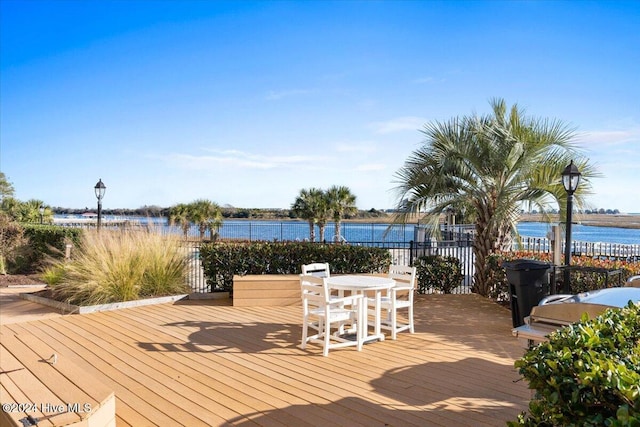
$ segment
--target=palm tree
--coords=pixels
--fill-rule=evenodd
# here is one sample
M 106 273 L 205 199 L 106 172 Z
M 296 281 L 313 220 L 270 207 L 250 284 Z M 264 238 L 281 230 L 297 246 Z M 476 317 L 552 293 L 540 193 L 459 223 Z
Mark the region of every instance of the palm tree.
M 424 146 L 413 153 L 397 173 L 398 209 L 401 213 L 397 220 L 404 222 L 410 214 L 421 214 L 432 230 L 437 230 L 440 216 L 450 207 L 459 212 L 466 208 L 466 214 L 475 224 L 474 256 L 474 292 L 487 296 L 489 289 L 486 261 L 488 256 L 499 248 L 516 233 L 516 224 L 523 205 L 533 206 L 544 212 L 555 202 L 565 210 L 567 197 L 560 181 L 561 172 L 572 158 L 581 171 L 583 180 L 576 194 L 576 204 L 580 207 L 591 188 L 589 179 L 598 175 L 573 144 L 574 132 L 560 121 L 528 118 L 515 104 L 508 112 L 504 99 L 491 100 L 492 114 L 481 117 L 475 116 L 455 118 L 443 123 L 437 122 L 426 124 L 422 132 L 425 136 Z
M 352 194 L 349 188 L 345 186 L 333 186 L 326 191 L 330 210 L 331 209 L 333 215 L 333 219 L 335 224 L 334 242 L 341 242 L 341 221 L 345 216 L 352 215 L 357 213 L 356 196 Z
M 191 225 L 189 210 L 190 212 L 189 205 L 181 203 L 171 207 L 169 213 L 169 221 L 171 225 L 176 225 L 180 226 L 183 232 L 185 240 L 187 238 L 189 229 Z
M 207 230 L 210 230 L 212 239 L 222 224 L 222 215 L 220 207 L 214 202 L 204 199 L 199 199 L 189 205 L 190 218 L 198 227 L 200 235 L 200 239 L 203 240 Z
M 44 206 L 44 202 L 40 200 L 35 199 L 31 199 L 25 202 L 21 202 L 19 208 L 19 222 L 40 223 L 40 207 Z
M 292 210 L 295 215 L 308 221 L 310 233 L 310 241 L 315 242 L 315 224 L 321 222 L 323 216 L 325 224 L 328 216 L 328 209 L 326 205 L 326 198 L 323 191 L 317 188 L 312 188 L 308 189 L 302 189 L 292 205 Z M 321 234 L 320 238 L 323 239 L 324 235 L 324 225 L 320 230 Z

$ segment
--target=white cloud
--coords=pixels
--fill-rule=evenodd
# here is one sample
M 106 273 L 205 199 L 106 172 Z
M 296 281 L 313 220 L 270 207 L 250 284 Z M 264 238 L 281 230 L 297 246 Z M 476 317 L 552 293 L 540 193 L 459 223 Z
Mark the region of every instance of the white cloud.
M 305 96 L 316 92 L 315 90 L 305 89 L 292 89 L 290 90 L 274 91 L 270 91 L 265 95 L 265 99 L 269 101 L 279 100 L 287 97 L 300 96 Z
M 587 131 L 579 134 L 579 140 L 588 145 L 603 145 L 601 144 L 614 145 L 630 142 L 640 142 L 640 127 L 632 127 L 632 128 L 620 130 L 599 130 Z
M 383 122 L 375 122 L 370 125 L 377 134 L 385 134 L 406 131 L 415 131 L 422 127 L 426 121 L 422 118 L 414 116 L 405 116 L 396 118 Z
M 301 167 L 311 167 L 324 160 L 316 156 L 291 155 L 289 156 L 268 156 L 244 152 L 237 150 L 214 150 L 206 149 L 206 151 L 215 153 L 218 155 L 198 155 L 174 153 L 162 157 L 171 165 L 179 168 L 195 170 L 201 170 L 224 166 L 230 166 L 235 168 L 258 169 L 292 168 Z

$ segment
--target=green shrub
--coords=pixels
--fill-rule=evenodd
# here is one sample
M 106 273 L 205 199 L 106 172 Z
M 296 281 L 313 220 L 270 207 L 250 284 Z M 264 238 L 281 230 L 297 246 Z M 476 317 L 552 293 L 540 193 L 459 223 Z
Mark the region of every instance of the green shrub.
M 520 415 L 517 421 L 507 423 L 511 426 L 640 426 L 640 305 L 630 304 L 622 309 L 609 309 L 602 315 L 592 320 L 585 319 L 552 334 L 549 342 L 541 344 L 526 353 L 524 357 L 516 362 L 515 366 L 529 383 L 529 387 L 537 391 L 529 406 L 529 413 Z
M 200 252 L 201 260 L 208 285 L 212 291 L 231 291 L 233 286 L 233 275 L 262 274 L 299 274 L 301 265 L 314 262 L 329 262 L 332 274 L 359 273 L 369 273 L 386 271 L 391 262 L 391 257 L 388 250 L 381 248 L 358 246 L 310 243 L 288 242 L 246 242 L 242 243 L 232 242 L 215 242 L 202 245 Z
M 66 245 L 71 244 L 76 247 L 82 236 L 83 230 L 78 228 L 64 227 L 48 225 L 32 224 L 23 224 L 25 241 L 17 250 L 11 264 L 12 271 L 16 273 L 33 273 L 41 269 L 45 264 L 53 259 L 62 259 L 65 253 Z
M 55 298 L 75 305 L 91 305 L 134 300 L 140 298 L 184 293 L 188 292 L 185 282 L 187 259 L 184 251 L 177 236 L 164 236 L 159 233 L 137 230 L 115 231 L 103 230 L 99 233 L 93 230 L 85 232 L 77 250 L 69 261 L 58 260 L 45 272 Z
M 436 290 L 449 295 L 453 290 L 461 285 L 463 277 L 459 259 L 449 256 L 441 256 L 431 255 L 429 256 L 423 256 L 416 259 L 413 264 L 416 268 L 418 287 L 418 293 L 426 293 L 430 290 Z
M 640 263 L 620 260 L 607 260 L 588 257 L 572 257 L 572 265 L 583 269 L 571 271 L 571 287 L 569 292 L 573 294 L 593 290 L 605 288 L 605 271 L 622 270 L 621 278 L 622 282 L 632 275 L 640 274 Z M 487 268 L 490 286 L 488 296 L 499 302 L 509 302 L 509 286 L 503 266 L 504 262 L 519 259 L 534 259 L 552 264 L 550 254 L 527 251 L 515 251 L 513 252 L 501 252 L 491 255 L 487 259 Z M 562 284 L 563 277 L 560 273 L 556 286 L 555 293 L 563 293 Z M 622 284 L 615 281 L 618 277 L 611 277 L 606 285 L 610 287 Z
M 23 236 L 24 232 L 23 227 L 4 212 L 0 212 L 0 274 L 7 274 L 9 265 L 14 261 L 16 254 L 16 250 L 25 244 L 25 240 Z

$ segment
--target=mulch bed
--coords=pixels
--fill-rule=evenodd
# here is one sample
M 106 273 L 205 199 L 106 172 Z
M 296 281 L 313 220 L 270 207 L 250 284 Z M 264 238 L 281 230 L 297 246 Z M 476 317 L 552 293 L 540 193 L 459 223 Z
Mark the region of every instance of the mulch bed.
M 17 275 L 0 275 L 0 287 L 16 286 L 33 285 L 37 285 L 45 283 L 40 278 L 38 274 L 19 274 Z

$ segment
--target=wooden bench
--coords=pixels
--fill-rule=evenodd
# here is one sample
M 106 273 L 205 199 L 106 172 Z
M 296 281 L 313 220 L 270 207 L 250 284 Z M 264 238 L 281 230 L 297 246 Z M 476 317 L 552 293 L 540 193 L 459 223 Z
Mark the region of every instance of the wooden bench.
M 0 426 L 36 426 L 111 427 L 116 425 L 114 393 L 96 380 L 77 368 L 73 362 L 64 355 L 56 354 L 53 349 L 33 335 L 27 334 L 16 334 L 4 328 L 0 328 L 0 400 L 2 407 L 0 414 Z
M 250 306 L 282 306 L 301 305 L 300 284 L 300 280 L 299 275 L 295 274 L 289 275 L 266 274 L 264 275 L 258 275 L 234 276 L 233 281 L 233 306 L 245 307 Z

